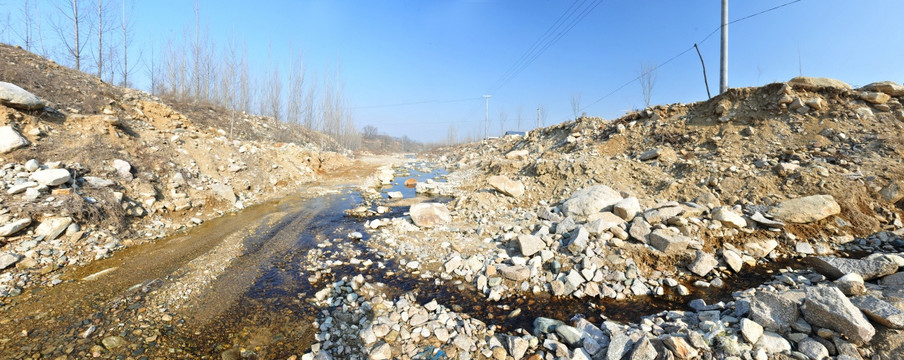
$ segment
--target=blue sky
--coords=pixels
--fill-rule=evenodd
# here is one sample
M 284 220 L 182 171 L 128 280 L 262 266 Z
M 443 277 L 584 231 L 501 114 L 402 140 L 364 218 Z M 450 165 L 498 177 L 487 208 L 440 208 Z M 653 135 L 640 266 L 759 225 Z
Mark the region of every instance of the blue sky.
M 259 67 L 265 67 L 270 46 L 274 60 L 287 66 L 292 51 L 303 53 L 308 67 L 323 79 L 328 68 L 341 67 L 347 97 L 359 126 L 372 125 L 393 136 L 407 135 L 417 140 L 432 141 L 443 139 L 453 124 L 459 135 L 483 133 L 485 104 L 482 98 L 513 63 L 574 3 L 570 1 L 280 1 L 200 0 L 201 21 L 208 24 L 212 39 L 223 46 L 232 30 L 246 42 L 251 60 Z M 490 93 L 490 135 L 500 133 L 499 114 L 505 112 L 505 130 L 516 130 L 519 110 L 522 115 L 521 131 L 535 127 L 538 105 L 548 112 L 544 126 L 572 119 L 571 97 L 579 93 L 587 115 L 615 118 L 629 110 L 644 107 L 640 84 L 634 82 L 595 104 L 589 105 L 637 76 L 642 63 L 661 63 L 691 47 L 720 25 L 720 1 L 609 1 L 604 1 L 516 77 Z M 904 81 L 904 27 L 900 26 L 904 1 L 804 0 L 729 26 L 729 85 L 733 87 L 755 86 L 802 75 L 835 77 L 857 86 L 880 80 Z M 136 48 L 146 48 L 169 37 L 178 38 L 194 25 L 193 2 L 185 0 L 136 1 L 135 8 Z M 656 104 L 706 100 L 699 58 L 692 50 L 659 68 L 651 100 Z M 699 45 L 706 63 L 711 91 L 718 92 L 719 33 Z M 730 1 L 730 21 L 791 1 L 787 0 Z M 471 99 L 466 101 L 398 106 L 385 105 L 425 101 L 445 101 Z M 2 1 L 2 13 L 18 6 L 17 1 Z M 146 86 L 145 74 L 139 71 L 137 86 Z

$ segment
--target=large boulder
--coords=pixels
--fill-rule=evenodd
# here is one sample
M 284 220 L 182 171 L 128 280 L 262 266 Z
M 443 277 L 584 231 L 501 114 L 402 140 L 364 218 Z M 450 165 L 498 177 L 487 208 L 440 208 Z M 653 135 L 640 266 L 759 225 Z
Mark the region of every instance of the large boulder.
M 809 324 L 834 330 L 855 343 L 860 344 L 867 344 L 877 332 L 864 315 L 837 287 L 808 287 L 806 291 L 806 295 L 804 303 L 800 310 Z
M 585 217 L 602 210 L 617 203 L 622 200 L 620 193 L 604 185 L 597 185 L 577 191 L 567 200 L 563 204 L 562 211 L 566 216 Z
M 839 214 L 841 210 L 838 204 L 831 195 L 813 195 L 785 201 L 770 210 L 769 214 L 780 221 L 796 223 L 808 223 L 818 221 L 830 216 Z
M 880 82 L 875 82 L 862 87 L 861 89 L 866 91 L 879 92 L 884 93 L 891 96 L 898 97 L 904 96 L 904 86 L 903 86 L 892 81 L 882 81 Z
M 51 186 L 55 186 L 63 184 L 67 182 L 72 178 L 68 170 L 61 168 L 57 169 L 49 169 L 37 171 L 31 174 L 30 179 L 35 181 L 41 185 Z
M 448 224 L 451 220 L 451 216 L 445 205 L 440 203 L 421 203 L 410 206 L 409 214 L 414 224 L 420 227 L 433 227 L 437 225 Z
M 832 88 L 840 90 L 849 90 L 853 88 L 850 85 L 840 80 L 822 77 L 795 77 L 788 82 L 792 87 L 805 89 L 824 88 Z
M 16 149 L 27 146 L 31 143 L 11 126 L 2 126 L 0 129 L 0 153 L 8 153 Z
M 868 102 L 874 104 L 884 104 L 892 98 L 887 94 L 879 92 L 865 91 L 860 94 L 860 99 Z
M 26 110 L 35 110 L 42 109 L 45 105 L 41 99 L 29 92 L 13 84 L 5 82 L 0 82 L 0 104 L 2 104 L 14 108 Z
M 522 182 L 509 179 L 505 176 L 501 175 L 497 175 L 489 178 L 488 181 L 489 185 L 493 187 L 497 191 L 506 195 L 517 198 L 523 195 L 525 191 L 525 188 Z
M 866 281 L 892 274 L 896 272 L 898 268 L 897 264 L 885 257 L 879 257 L 871 259 L 851 259 L 825 256 L 808 257 L 807 261 L 816 271 L 834 280 L 851 273 L 859 274 Z

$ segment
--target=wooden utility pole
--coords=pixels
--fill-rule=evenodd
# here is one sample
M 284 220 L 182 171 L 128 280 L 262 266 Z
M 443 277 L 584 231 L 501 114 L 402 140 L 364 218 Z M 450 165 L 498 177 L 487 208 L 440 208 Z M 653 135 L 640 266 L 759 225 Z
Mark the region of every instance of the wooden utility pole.
M 537 111 L 537 129 L 541 128 L 540 127 L 540 117 L 541 107 L 538 106 Z
M 721 0 L 721 49 L 720 56 L 721 54 L 720 71 L 720 94 L 728 90 L 728 73 L 727 75 L 728 60 L 728 0 Z
M 696 43 L 695 42 L 694 46 L 698 54 L 699 59 L 700 59 L 703 70 L 703 75 L 708 98 L 711 98 L 710 90 L 708 86 L 708 82 L 706 74 L 705 65 L 702 55 Z

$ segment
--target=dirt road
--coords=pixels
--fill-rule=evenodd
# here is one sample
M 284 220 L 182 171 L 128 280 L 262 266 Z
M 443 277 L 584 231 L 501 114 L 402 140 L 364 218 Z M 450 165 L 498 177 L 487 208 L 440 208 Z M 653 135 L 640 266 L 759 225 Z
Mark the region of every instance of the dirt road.
M 311 185 L 290 196 L 249 208 L 241 212 L 209 221 L 194 229 L 153 243 L 129 248 L 113 256 L 67 272 L 62 283 L 52 287 L 34 289 L 0 306 L 0 352 L 3 358 L 83 358 L 93 356 L 108 358 L 216 358 L 241 355 L 266 358 L 302 352 L 295 350 L 309 347 L 316 329 L 310 327 L 315 311 L 304 302 L 305 293 L 270 295 L 288 289 L 302 289 L 310 285 L 299 270 L 309 251 L 331 237 L 341 236 L 343 212 L 358 201 L 352 187 L 359 184 L 380 165 L 404 160 L 398 158 L 365 158 L 330 175 L 329 179 Z

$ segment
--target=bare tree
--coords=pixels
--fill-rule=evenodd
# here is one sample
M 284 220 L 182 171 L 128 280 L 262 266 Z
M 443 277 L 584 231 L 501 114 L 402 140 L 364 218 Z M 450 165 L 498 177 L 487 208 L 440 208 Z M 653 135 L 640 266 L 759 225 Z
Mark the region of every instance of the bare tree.
M 539 121 L 540 122 L 539 126 L 545 126 L 548 116 L 548 112 L 546 108 L 546 107 L 541 105 L 540 107 L 539 105 L 540 110 Z
M 241 60 L 239 61 L 238 88 L 237 106 L 244 112 L 250 112 L 254 96 L 253 84 L 250 76 L 250 72 L 248 60 L 247 49 L 243 42 Z
M 0 24 L 0 41 L 6 40 L 5 39 L 6 31 L 8 31 L 11 18 L 9 13 L 6 13 L 6 20 L 1 23 Z
M 302 55 L 292 56 L 294 58 L 289 70 L 288 80 L 287 107 L 286 114 L 288 123 L 295 124 L 301 124 L 303 113 L 303 109 L 305 90 L 305 70 Z
M 164 88 L 167 95 L 175 97 L 177 99 L 184 100 L 189 96 L 190 86 L 188 79 L 187 62 L 184 47 L 180 44 L 175 44 L 171 37 L 167 42 L 165 54 L 165 84 Z
M 32 2 L 28 0 L 24 0 L 20 9 L 20 15 L 22 22 L 22 28 L 17 31 L 14 27 L 13 32 L 19 39 L 23 43 L 26 50 L 31 51 L 34 40 L 33 20 L 36 18 L 32 11 Z M 9 24 L 8 20 L 5 24 Z
M 192 44 L 192 52 L 193 60 L 192 73 L 193 79 L 192 86 L 196 99 L 201 93 L 201 67 L 202 47 L 200 39 L 200 17 L 199 0 L 194 0 L 194 6 L 195 24 L 194 40 Z
M 119 72 L 118 59 L 119 54 L 118 51 L 118 45 L 110 41 L 106 48 L 106 52 L 105 56 L 110 65 L 106 67 L 106 73 L 101 74 L 106 76 L 100 76 L 100 78 L 107 82 L 112 84 L 115 83 L 115 75 Z
M 129 49 L 134 37 L 133 29 L 130 27 L 131 23 L 131 12 L 134 8 L 134 1 L 129 1 L 129 14 L 127 14 L 127 9 L 126 0 L 122 0 L 120 30 L 121 28 L 122 52 L 121 79 L 121 85 L 125 87 L 131 87 L 129 76 L 133 71 L 134 69 L 130 67 L 128 53 Z
M 224 51 L 224 56 L 223 72 L 221 78 L 220 94 L 225 106 L 231 110 L 230 125 L 230 138 L 233 138 L 235 120 L 236 118 L 235 113 L 238 105 L 236 101 L 238 64 L 237 55 L 237 45 L 235 36 L 233 31 L 228 39 L 227 46 Z
M 96 0 L 95 9 L 96 24 L 94 29 L 97 33 L 97 44 L 96 69 L 98 78 L 103 78 L 105 64 L 104 59 L 105 51 L 112 54 L 112 50 L 104 48 L 104 44 L 103 40 L 105 35 L 111 33 L 114 28 L 113 22 L 110 19 L 110 14 L 112 9 L 111 2 L 104 3 L 104 0 Z
M 275 65 L 270 74 L 266 89 L 266 99 L 268 110 L 267 116 L 268 115 L 279 121 L 283 120 L 282 111 L 282 103 L 281 99 L 282 91 L 282 80 L 279 74 L 279 66 Z
M 446 144 L 449 145 L 453 145 L 456 143 L 457 139 L 457 131 L 456 127 L 454 123 L 449 125 L 449 127 L 447 131 Z
M 656 65 L 652 63 L 642 63 L 640 69 L 640 75 L 639 79 L 642 90 L 643 98 L 645 107 L 649 107 L 651 102 L 651 96 L 655 83 L 657 79 L 656 69 Z
M 367 138 L 371 138 L 375 137 L 378 133 L 378 128 L 372 125 L 368 125 L 363 127 L 362 131 L 363 133 L 363 137 Z
M 35 12 L 36 12 L 35 17 L 37 24 L 37 29 L 38 40 L 41 52 L 40 53 L 44 58 L 48 57 L 48 52 L 44 42 L 42 25 L 43 21 L 43 17 L 41 13 L 41 7 L 36 5 Z
M 523 117 L 523 108 L 519 105 L 516 109 L 516 119 L 517 125 L 516 130 L 519 131 L 521 130 L 521 126 Z
M 317 80 L 312 78 L 309 82 L 310 83 L 303 105 L 303 113 L 302 115 L 305 127 L 310 130 L 313 130 L 319 127 L 317 121 L 315 105 L 316 106 L 316 95 L 317 86 L 316 88 Z
M 82 37 L 80 25 L 85 21 L 85 13 L 80 10 L 79 0 L 65 0 L 62 5 L 55 3 L 56 8 L 58 9 L 60 14 L 53 26 L 54 30 L 59 37 L 67 55 L 72 59 L 76 70 L 81 70 L 81 63 L 82 51 L 86 45 L 90 34 L 90 28 L 87 35 Z
M 160 94 L 161 89 L 160 80 L 160 69 L 157 63 L 157 58 L 155 52 L 155 45 L 150 46 L 151 52 L 149 60 L 146 65 L 147 75 L 150 82 L 150 93 L 156 95 Z
M 582 95 L 578 92 L 579 93 L 573 93 L 571 97 L 571 105 L 573 112 L 574 117 L 576 120 L 579 116 L 581 112 L 581 99 Z

